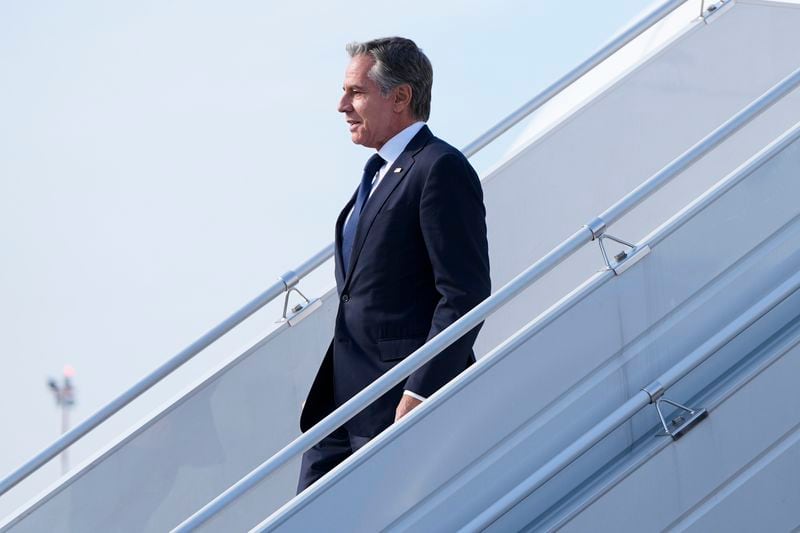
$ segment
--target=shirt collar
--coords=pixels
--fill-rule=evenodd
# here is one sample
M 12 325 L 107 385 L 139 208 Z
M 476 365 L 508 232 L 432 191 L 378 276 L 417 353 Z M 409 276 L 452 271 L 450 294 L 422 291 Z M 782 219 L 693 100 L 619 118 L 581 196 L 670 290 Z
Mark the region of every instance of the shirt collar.
M 391 138 L 378 150 L 378 154 L 387 162 L 387 168 L 390 167 L 405 149 L 414 136 L 425 126 L 425 122 L 418 121 L 404 129 Z

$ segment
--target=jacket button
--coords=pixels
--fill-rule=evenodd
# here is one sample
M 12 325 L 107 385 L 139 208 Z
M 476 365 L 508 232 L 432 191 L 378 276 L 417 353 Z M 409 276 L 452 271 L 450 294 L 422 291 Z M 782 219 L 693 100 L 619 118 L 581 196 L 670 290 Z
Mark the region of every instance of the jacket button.
M 341 297 L 342 302 L 347 303 L 350 299 L 349 295 L 347 294 L 343 294 Z

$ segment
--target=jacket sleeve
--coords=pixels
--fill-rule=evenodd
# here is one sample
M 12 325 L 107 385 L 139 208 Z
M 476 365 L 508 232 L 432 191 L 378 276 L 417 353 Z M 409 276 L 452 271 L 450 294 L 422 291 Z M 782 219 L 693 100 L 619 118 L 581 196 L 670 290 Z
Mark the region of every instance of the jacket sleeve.
M 489 259 L 483 195 L 479 178 L 462 154 L 453 152 L 440 156 L 432 166 L 421 194 L 419 214 L 422 234 L 432 268 L 436 290 L 440 297 L 433 314 L 427 340 L 431 339 L 490 295 Z M 482 322 L 408 377 L 404 388 L 426 398 L 452 379 L 470 364 L 473 345 L 480 329 Z

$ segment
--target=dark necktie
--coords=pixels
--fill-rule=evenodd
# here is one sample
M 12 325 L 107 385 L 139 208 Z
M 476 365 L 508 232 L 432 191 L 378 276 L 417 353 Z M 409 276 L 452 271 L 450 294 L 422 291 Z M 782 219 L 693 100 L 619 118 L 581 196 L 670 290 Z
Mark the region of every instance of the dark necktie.
M 377 171 L 385 164 L 385 160 L 375 153 L 368 161 L 365 166 L 361 182 L 357 193 L 357 197 L 348 220 L 343 230 L 342 241 L 342 253 L 345 271 L 349 270 L 349 264 L 356 231 L 360 217 L 362 211 L 370 194 L 373 179 Z

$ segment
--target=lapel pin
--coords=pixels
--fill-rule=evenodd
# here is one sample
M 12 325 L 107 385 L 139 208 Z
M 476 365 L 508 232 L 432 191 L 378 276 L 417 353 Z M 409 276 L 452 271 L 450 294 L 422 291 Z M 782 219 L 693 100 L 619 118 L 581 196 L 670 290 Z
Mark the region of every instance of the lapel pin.
M 402 171 L 402 168 L 398 167 L 396 168 L 395 168 L 393 172 L 396 173 L 398 173 Z

